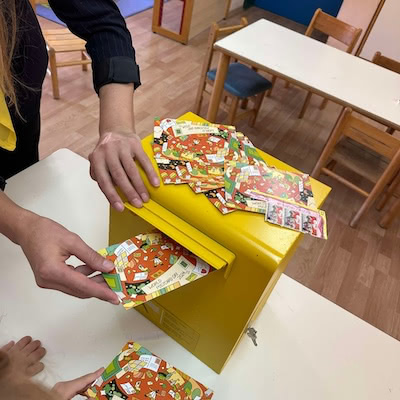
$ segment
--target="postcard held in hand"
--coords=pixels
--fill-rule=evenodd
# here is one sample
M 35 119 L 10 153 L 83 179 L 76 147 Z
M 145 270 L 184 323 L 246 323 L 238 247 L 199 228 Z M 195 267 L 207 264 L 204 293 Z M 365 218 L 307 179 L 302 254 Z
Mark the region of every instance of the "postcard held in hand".
M 215 269 L 161 232 L 156 231 L 145 234 L 141 234 L 128 240 L 121 244 L 108 247 L 99 251 L 99 253 L 114 263 L 116 268 L 110 273 L 102 275 L 109 286 L 118 296 L 125 309 L 130 309 L 194 281 L 207 275 Z

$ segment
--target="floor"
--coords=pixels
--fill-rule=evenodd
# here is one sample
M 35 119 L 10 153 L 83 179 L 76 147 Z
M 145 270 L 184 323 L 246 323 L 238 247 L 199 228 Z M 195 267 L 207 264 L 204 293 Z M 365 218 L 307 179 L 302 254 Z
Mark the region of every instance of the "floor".
M 324 205 L 329 221 L 329 241 L 305 237 L 285 272 L 291 277 L 392 336 L 400 340 L 400 218 L 387 231 L 378 227 L 379 213 L 374 209 L 370 210 L 355 230 L 348 226 L 351 217 L 361 204 L 363 198 L 327 177 L 321 177 L 322 181 L 333 187 L 332 192 Z M 208 31 L 204 32 L 192 39 L 189 45 L 185 46 L 152 33 L 150 28 L 152 12 L 148 10 L 126 20 L 132 34 L 143 85 L 136 91 L 135 98 L 136 131 L 143 137 L 151 132 L 154 117 L 176 117 L 190 110 L 194 101 L 202 62 L 206 49 Z M 288 89 L 284 88 L 284 82 L 278 81 L 272 97 L 265 99 L 254 129 L 249 128 L 245 120 L 238 124 L 238 128 L 247 134 L 257 147 L 305 172 L 310 173 L 326 141 L 340 110 L 338 105 L 330 103 L 323 112 L 318 109 L 321 99 L 314 95 L 305 119 L 299 120 L 297 116 L 305 96 L 305 91 L 292 86 Z M 46 78 L 43 94 L 42 113 L 43 125 L 40 149 L 42 158 L 65 146 L 86 158 L 97 141 L 98 133 L 98 100 L 92 89 L 91 72 L 82 72 L 79 67 L 68 67 L 59 73 L 61 92 L 61 100 L 52 100 L 50 79 Z M 300 32 L 305 32 L 305 27 L 283 19 L 260 9 L 254 7 L 247 10 L 232 13 L 227 23 L 236 23 L 243 14 L 251 23 L 263 17 L 285 25 Z M 176 15 L 172 6 L 165 9 L 165 17 L 173 22 Z M 42 28 L 56 28 L 60 26 L 40 18 Z M 225 116 L 222 112 L 217 119 L 222 122 Z M 203 117 L 206 112 L 206 104 L 201 112 Z M 361 181 L 359 177 L 353 176 L 356 182 Z

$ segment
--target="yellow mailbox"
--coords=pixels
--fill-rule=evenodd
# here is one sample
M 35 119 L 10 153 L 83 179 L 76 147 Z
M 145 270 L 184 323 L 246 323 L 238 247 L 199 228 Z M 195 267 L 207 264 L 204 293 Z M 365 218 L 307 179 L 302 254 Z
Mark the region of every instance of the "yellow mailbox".
M 241 337 L 263 306 L 302 238 L 302 234 L 266 223 L 262 214 L 239 211 L 223 216 L 203 195 L 193 193 L 187 185 L 162 185 L 158 188 L 153 188 L 141 170 L 142 175 L 152 199 L 139 210 L 126 202 L 124 213 L 118 213 L 111 209 L 110 222 L 110 244 L 120 243 L 130 237 L 157 228 L 204 260 L 217 270 L 203 278 L 135 308 L 142 314 L 215 371 L 220 373 L 233 352 Z M 312 186 L 317 205 L 321 206 L 331 188 L 312 179 Z M 297 171 L 292 167 L 263 152 L 258 151 L 268 164 L 284 170 Z M 152 134 L 141 141 L 144 148 L 157 170 L 151 147 Z M 179 119 L 205 122 L 201 118 L 191 113 L 187 113 Z

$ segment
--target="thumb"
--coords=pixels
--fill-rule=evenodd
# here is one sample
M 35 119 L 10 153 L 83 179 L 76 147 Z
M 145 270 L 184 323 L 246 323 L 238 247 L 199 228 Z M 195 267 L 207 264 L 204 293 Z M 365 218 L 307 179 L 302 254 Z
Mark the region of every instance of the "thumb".
M 108 260 L 103 257 L 98 253 L 87 245 L 82 239 L 78 237 L 78 240 L 73 244 L 73 248 L 68 250 L 87 265 L 91 267 L 93 270 L 108 273 L 112 271 L 116 267 L 112 261 Z

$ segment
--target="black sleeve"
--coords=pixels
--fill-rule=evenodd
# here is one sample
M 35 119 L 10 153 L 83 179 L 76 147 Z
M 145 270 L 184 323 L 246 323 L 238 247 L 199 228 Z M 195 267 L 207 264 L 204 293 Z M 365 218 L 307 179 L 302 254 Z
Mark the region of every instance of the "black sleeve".
M 110 83 L 134 83 L 134 89 L 140 85 L 139 67 L 136 63 L 134 50 L 130 33 L 127 28 L 124 20 L 114 0 L 49 0 L 50 5 L 57 16 L 65 23 L 72 32 L 86 41 L 86 48 L 92 60 L 94 89 L 98 92 L 101 86 Z
M 0 190 L 3 191 L 4 191 L 6 185 L 6 181 L 3 179 L 4 178 L 0 176 Z

